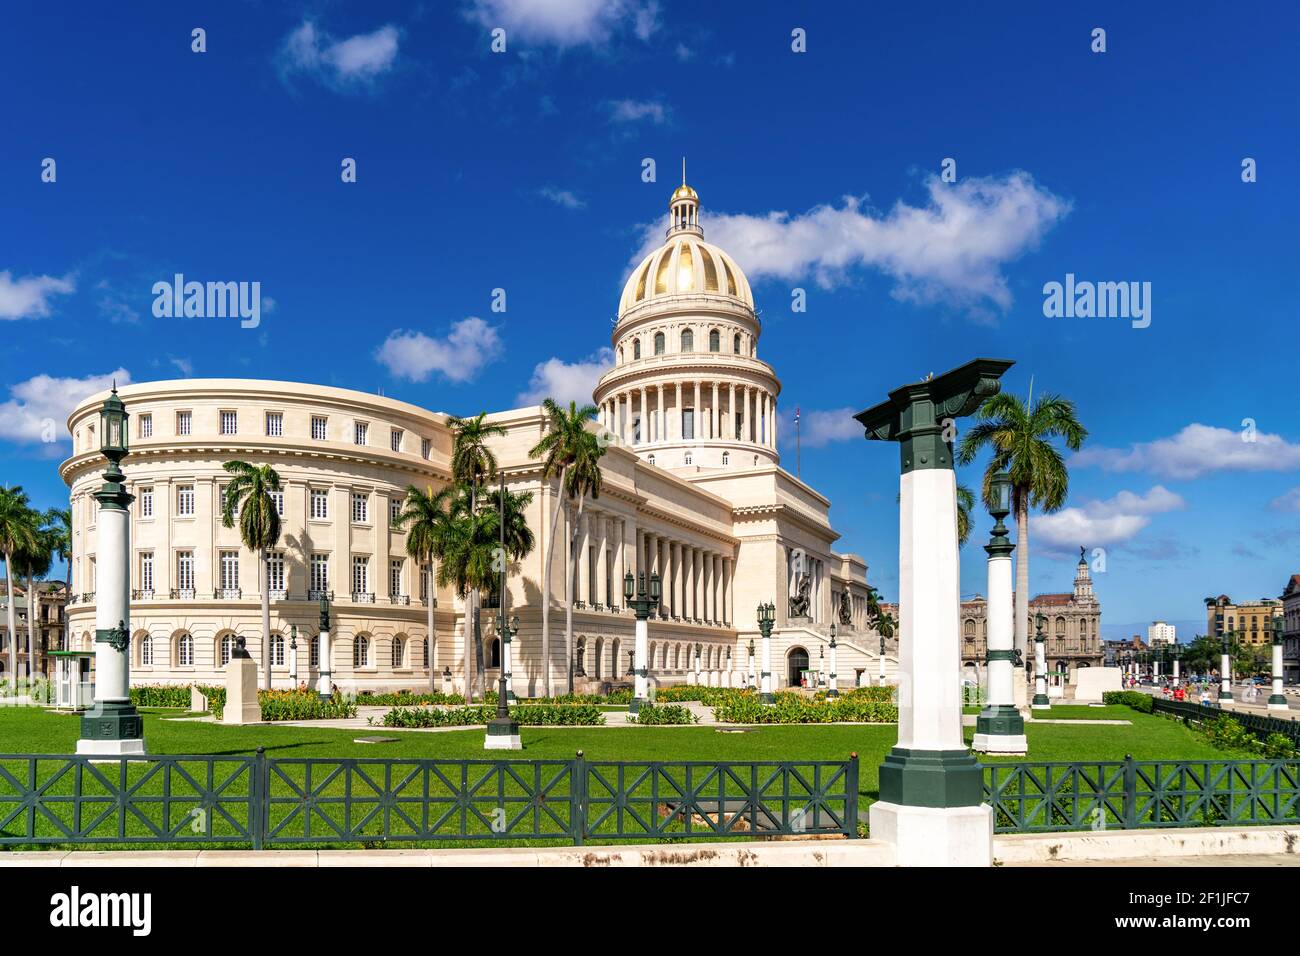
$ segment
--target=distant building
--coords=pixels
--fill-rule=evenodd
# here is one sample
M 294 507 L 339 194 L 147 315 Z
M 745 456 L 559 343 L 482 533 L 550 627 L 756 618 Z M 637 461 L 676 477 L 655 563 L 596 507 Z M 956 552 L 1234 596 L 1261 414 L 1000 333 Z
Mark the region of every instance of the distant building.
M 1284 681 L 1289 684 L 1300 683 L 1300 574 L 1292 574 L 1281 596 L 1283 611 L 1283 659 Z
M 1273 618 L 1283 614 L 1283 600 L 1262 598 L 1257 601 L 1237 604 L 1227 595 L 1220 595 L 1216 598 L 1206 598 L 1207 622 L 1206 633 L 1220 639 L 1226 634 L 1236 634 L 1238 642 L 1252 646 L 1260 646 L 1270 644 L 1272 640 Z
M 1103 642 L 1104 667 L 1119 667 L 1125 655 L 1134 655 L 1147 649 L 1148 645 L 1144 644 L 1139 635 L 1134 635 L 1128 640 L 1108 640 Z
M 1086 561 L 1081 557 L 1076 569 L 1073 592 L 1039 594 L 1030 600 L 1030 622 L 1031 656 L 1034 631 L 1033 620 L 1040 611 L 1048 618 L 1044 629 L 1048 671 L 1063 675 L 1065 681 L 1076 668 L 1102 666 L 1104 661 L 1100 631 L 1101 607 L 1095 595 Z M 975 679 L 982 674 L 987 647 L 987 599 L 979 595 L 961 604 L 962 650 L 962 664 L 968 678 Z
M 1176 627 L 1163 621 L 1155 621 L 1147 628 L 1148 643 L 1152 646 L 1171 645 L 1176 643 Z
M 61 649 L 64 634 L 66 597 L 63 581 L 39 581 L 34 584 L 38 599 L 35 645 L 33 649 L 29 624 L 29 603 L 26 588 L 20 583 L 15 588 L 15 626 L 18 633 L 17 648 L 17 664 L 19 677 L 52 676 L 52 667 L 47 651 Z M 7 579 L 0 581 L 0 679 L 11 678 L 7 604 L 10 599 Z

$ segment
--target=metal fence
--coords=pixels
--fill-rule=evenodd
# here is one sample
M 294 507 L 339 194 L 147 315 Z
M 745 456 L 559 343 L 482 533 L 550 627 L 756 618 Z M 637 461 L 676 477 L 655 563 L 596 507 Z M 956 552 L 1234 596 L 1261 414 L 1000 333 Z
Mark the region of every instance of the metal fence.
M 1278 733 L 1288 738 L 1294 746 L 1300 748 L 1300 721 L 1237 710 L 1227 710 L 1215 704 L 1205 705 L 1183 701 L 1171 701 L 1153 697 L 1153 711 L 1181 718 L 1189 722 L 1197 722 L 1227 714 L 1256 736 L 1262 739 L 1273 733 Z
M 573 760 L 454 760 L 269 758 L 260 750 L 248 756 L 157 756 L 110 758 L 58 755 L 0 755 L 0 846 L 81 845 L 240 845 L 254 848 L 430 842 L 545 841 L 580 844 L 590 840 L 644 840 L 792 836 L 857 836 L 859 771 L 856 753 L 847 761 L 737 762 L 588 762 L 580 752 Z
M 1025 833 L 1117 828 L 1136 829 L 1292 823 L 1300 821 L 1300 760 L 1263 760 L 1139 761 L 1129 757 L 1122 761 L 1077 763 L 1013 763 L 985 766 L 985 798 L 994 811 L 995 833 Z

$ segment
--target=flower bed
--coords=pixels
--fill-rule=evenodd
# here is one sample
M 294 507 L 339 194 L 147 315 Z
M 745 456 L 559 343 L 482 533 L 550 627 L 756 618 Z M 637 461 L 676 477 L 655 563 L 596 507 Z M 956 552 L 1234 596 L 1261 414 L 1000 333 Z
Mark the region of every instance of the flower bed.
M 824 723 L 847 722 L 876 723 L 895 723 L 898 719 L 898 708 L 892 703 L 863 699 L 856 696 L 845 696 L 830 700 L 810 700 L 791 692 L 776 693 L 774 705 L 764 705 L 757 695 L 747 694 L 713 708 L 714 718 L 723 723 L 749 724 Z
M 269 722 L 327 719 L 345 719 L 357 716 L 357 706 L 352 700 L 338 693 L 327 699 L 322 699 L 316 691 L 291 690 L 259 691 L 258 696 L 261 720 Z M 225 687 L 199 686 L 199 690 L 207 698 L 210 711 L 219 721 L 223 715 L 226 698 Z

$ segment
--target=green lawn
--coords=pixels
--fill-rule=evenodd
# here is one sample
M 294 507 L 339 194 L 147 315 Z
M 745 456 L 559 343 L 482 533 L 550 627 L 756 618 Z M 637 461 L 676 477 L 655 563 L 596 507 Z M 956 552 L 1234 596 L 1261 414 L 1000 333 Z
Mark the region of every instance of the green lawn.
M 734 734 L 707 727 L 585 728 L 523 728 L 524 751 L 508 754 L 484 751 L 482 729 L 431 733 L 372 728 L 354 730 L 273 726 L 239 727 L 166 719 L 182 715 L 181 711 L 145 710 L 145 736 L 151 754 L 236 756 L 253 753 L 260 744 L 270 758 L 404 758 L 569 760 L 581 749 L 588 761 L 782 761 L 843 760 L 856 751 L 860 758 L 860 809 L 878 797 L 878 765 L 897 738 L 894 725 L 765 725 Z M 1131 753 L 1137 759 L 1222 759 L 1241 756 L 1216 750 L 1175 720 L 1119 708 L 1132 725 L 1027 725 L 1030 753 L 1029 761 L 1075 761 L 1118 760 Z M 80 733 L 78 718 L 31 708 L 0 708 L 0 754 L 70 754 Z M 528 791 L 506 780 L 503 792 L 523 810 Z M 0 767 L 22 780 L 27 761 L 0 759 Z M 390 744 L 355 744 L 353 739 L 367 734 L 398 738 Z M 296 809 L 287 798 L 284 805 L 272 808 L 272 823 L 291 816 Z M 345 787 L 342 777 L 329 786 L 326 794 L 341 801 Z M 8 812 L 3 797 L 13 789 L 0 776 L 0 819 Z M 307 770 L 300 765 L 287 765 L 286 772 L 299 784 Z M 273 791 L 292 798 L 292 785 L 276 782 Z M 567 786 L 548 795 L 567 807 Z M 154 778 L 141 793 L 161 794 L 161 782 Z M 45 781 L 58 765 L 46 763 L 37 778 Z M 354 779 L 352 795 L 366 791 L 365 780 Z M 3 829 L 13 836 L 23 833 L 17 821 Z M 71 793 L 64 779 L 52 793 Z M 204 764 L 193 764 L 190 773 L 207 772 Z M 237 786 L 228 792 L 232 797 L 248 791 Z M 319 783 L 325 770 L 316 767 L 314 780 Z M 393 771 L 392 785 L 406 771 Z M 131 833 L 148 832 L 133 823 Z M 965 728 L 968 743 L 974 728 Z M 655 805 L 645 793 L 638 798 Z M 131 773 L 144 774 L 141 765 Z

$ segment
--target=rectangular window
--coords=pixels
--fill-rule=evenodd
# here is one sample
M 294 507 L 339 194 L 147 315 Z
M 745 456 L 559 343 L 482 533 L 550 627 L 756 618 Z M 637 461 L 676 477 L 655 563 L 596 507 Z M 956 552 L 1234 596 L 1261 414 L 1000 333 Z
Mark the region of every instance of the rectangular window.
M 313 440 L 322 441 L 326 440 L 327 430 L 327 419 L 322 416 L 312 416 L 311 423 L 311 436 Z
M 192 551 L 179 551 L 177 555 L 177 588 L 183 591 L 194 591 L 194 556 Z
M 391 430 L 390 443 L 391 450 L 399 453 L 402 449 L 403 431 L 399 429 L 395 429 Z
M 402 594 L 402 579 L 403 562 L 400 560 L 392 560 L 390 563 L 390 596 L 396 597 Z
M 273 552 L 268 555 L 267 572 L 268 592 L 283 592 L 285 588 L 285 564 L 283 552 Z
M 220 412 L 220 435 L 235 435 L 237 432 L 237 412 L 224 410 Z
M 284 491 L 272 491 L 270 495 L 276 511 L 277 516 L 283 518 L 284 514 Z
M 352 502 L 352 519 L 353 523 L 366 523 L 368 520 L 368 496 L 363 493 L 353 493 L 351 498 Z
M 224 591 L 232 591 L 239 588 L 239 551 L 220 551 L 219 556 L 220 580 L 220 588 Z
M 313 519 L 328 520 L 328 492 L 324 490 L 313 489 L 310 493 L 310 517 Z
M 390 523 L 395 522 L 401 514 L 404 502 L 403 498 L 389 498 L 389 517 Z
M 191 427 L 192 415 L 190 411 L 177 411 L 176 429 L 178 436 L 189 436 L 191 433 Z
M 368 575 L 368 557 L 354 556 L 352 572 L 352 589 L 355 594 L 365 594 L 369 592 Z
M 429 459 L 431 452 L 431 440 L 426 438 L 421 440 L 421 457 L 425 459 Z
M 363 446 L 367 444 L 368 436 L 368 424 L 363 422 L 354 422 L 354 444 Z
M 694 408 L 687 408 L 682 410 L 682 436 L 683 440 L 689 440 L 694 439 Z
M 177 489 L 177 516 L 193 516 L 195 512 L 195 489 L 193 485 L 180 485 Z
M 310 589 L 317 594 L 328 591 L 328 563 L 329 555 L 321 553 L 312 553 L 310 564 Z
M 144 488 L 140 490 L 140 518 L 153 518 L 153 488 Z
M 141 414 L 139 417 L 139 437 L 144 438 L 152 438 L 152 414 Z
M 266 435 L 269 437 L 282 437 L 283 431 L 283 414 L 279 412 L 266 412 Z
M 153 552 L 142 552 L 140 556 L 140 590 L 147 592 L 152 592 L 154 588 L 153 563 Z

